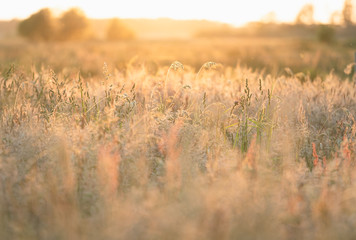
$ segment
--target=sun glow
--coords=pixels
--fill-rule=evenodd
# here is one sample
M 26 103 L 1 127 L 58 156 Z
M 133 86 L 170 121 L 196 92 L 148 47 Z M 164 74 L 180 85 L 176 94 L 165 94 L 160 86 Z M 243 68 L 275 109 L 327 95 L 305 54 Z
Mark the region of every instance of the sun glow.
M 251 21 L 259 21 L 269 13 L 274 13 L 275 17 L 278 22 L 292 22 L 303 5 L 308 3 L 313 4 L 315 10 L 314 15 L 316 22 L 325 22 L 329 21 L 330 15 L 336 11 L 341 11 L 343 4 L 343 0 L 295 0 L 291 1 L 277 0 L 251 0 L 247 1 L 235 0 L 205 1 L 198 0 L 194 1 L 185 0 L 175 1 L 155 0 L 147 1 L 140 0 L 120 1 L 105 0 L 97 1 L 75 0 L 64 0 L 60 1 L 52 0 L 36 0 L 30 1 L 14 0 L 6 3 L 6 7 L 0 9 L 0 19 L 9 20 L 15 18 L 25 18 L 40 9 L 46 7 L 52 8 L 57 12 L 72 7 L 80 7 L 90 18 L 110 18 L 114 17 L 127 18 L 159 18 L 166 17 L 176 19 L 202 19 L 226 22 L 235 25 L 242 25 Z

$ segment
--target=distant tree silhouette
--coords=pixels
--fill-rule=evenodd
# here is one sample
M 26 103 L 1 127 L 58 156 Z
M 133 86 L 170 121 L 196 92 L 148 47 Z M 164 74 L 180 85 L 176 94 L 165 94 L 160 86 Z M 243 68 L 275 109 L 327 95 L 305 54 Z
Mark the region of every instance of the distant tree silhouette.
M 344 24 L 348 26 L 352 25 L 353 24 L 352 20 L 353 10 L 352 0 L 345 0 L 343 10 L 342 12 Z
M 20 22 L 18 27 L 18 31 L 20 35 L 32 41 L 49 41 L 54 39 L 55 37 L 55 21 L 54 21 L 50 10 L 46 8 L 41 10 L 36 13 L 35 13 L 28 18 Z
M 272 11 L 272 12 L 267 13 L 266 15 L 261 18 L 261 22 L 269 24 L 274 23 L 275 23 L 277 22 L 277 18 L 276 13 Z
M 106 39 L 110 41 L 126 40 L 130 40 L 134 38 L 134 33 L 129 29 L 125 26 L 124 26 L 120 20 L 116 18 L 115 18 L 111 20 L 107 29 L 106 35 Z
M 337 24 L 341 24 L 342 20 L 341 12 L 339 11 L 334 11 L 330 16 L 329 22 L 334 25 Z
M 305 4 L 307 5 L 304 5 L 298 14 L 295 21 L 298 24 L 313 24 L 314 22 L 314 16 L 313 18 L 314 13 L 314 9 L 313 5 L 309 4 Z
M 58 39 L 66 41 L 75 40 L 83 40 L 89 37 L 90 26 L 89 21 L 85 15 L 80 9 L 76 8 L 72 8 L 65 12 L 63 14 L 59 19 L 59 26 Z

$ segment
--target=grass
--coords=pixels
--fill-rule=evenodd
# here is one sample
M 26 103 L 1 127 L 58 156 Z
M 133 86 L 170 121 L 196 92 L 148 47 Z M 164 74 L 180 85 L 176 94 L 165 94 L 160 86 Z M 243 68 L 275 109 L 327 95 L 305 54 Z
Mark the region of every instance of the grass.
M 121 71 L 125 71 L 130 61 L 132 66 L 139 66 L 144 64 L 147 72 L 155 75 L 161 66 L 169 66 L 177 60 L 187 66 L 192 66 L 197 73 L 204 63 L 211 61 L 233 67 L 237 65 L 259 71 L 265 70 L 263 74 L 280 75 L 285 73 L 285 68 L 290 68 L 294 74 L 303 73 L 313 79 L 326 76 L 333 69 L 336 74 L 342 75 L 346 65 L 352 63 L 354 59 L 355 44 L 349 43 L 350 39 L 340 40 L 333 45 L 321 44 L 315 40 L 305 40 L 290 38 L 219 38 L 213 39 L 169 40 L 140 40 L 116 43 L 96 42 L 75 43 L 31 44 L 24 42 L 0 42 L 0 72 L 8 68 L 8 63 L 13 62 L 27 70 L 34 66 L 38 71 L 49 66 L 57 72 L 63 72 L 68 75 L 80 71 L 84 77 L 102 77 L 102 70 L 103 62 L 109 63 L 115 68 Z
M 158 60 L 154 71 L 137 60 L 128 61 L 121 67 L 112 60 L 100 63 L 93 57 L 97 52 L 84 55 L 86 46 L 68 52 L 69 45 L 51 45 L 60 53 L 62 48 L 65 56 L 58 56 L 58 63 L 55 56 L 41 51 L 33 56 L 44 55 L 32 64 L 19 52 L 14 65 L 1 64 L 0 90 L 0 239 L 354 239 L 356 235 L 355 182 L 356 93 L 354 77 L 336 73 L 326 66 L 316 69 L 325 73 L 311 79 L 307 72 L 294 73 L 292 64 L 289 70 L 283 70 L 285 66 L 276 63 L 276 71 L 272 74 L 256 65 L 252 68 L 243 64 L 226 64 L 222 61 L 202 61 L 198 68 L 182 61 L 165 63 Z M 79 68 L 66 53 L 81 56 L 82 66 L 93 64 L 92 72 Z M 328 52 L 331 60 L 337 52 L 330 48 Z M 26 46 L 26 49 L 41 49 L 46 46 Z M 9 56 L 0 60 L 9 62 Z M 346 59 L 343 68 L 351 62 Z

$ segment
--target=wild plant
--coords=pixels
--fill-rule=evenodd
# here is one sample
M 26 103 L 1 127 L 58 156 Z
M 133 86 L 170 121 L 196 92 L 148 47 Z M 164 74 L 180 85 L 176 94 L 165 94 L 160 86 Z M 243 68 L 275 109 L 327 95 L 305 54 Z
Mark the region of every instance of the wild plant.
M 197 73 L 190 68 L 174 61 L 170 67 L 158 66 L 157 71 L 149 72 L 146 68 L 110 69 L 105 63 L 100 76 L 91 76 L 87 73 L 69 70 L 54 70 L 44 67 L 29 74 L 20 69 L 11 67 L 0 75 L 0 239 L 165 239 L 174 237 L 185 239 L 233 239 L 249 237 L 255 239 L 315 238 L 330 239 L 353 236 L 355 184 L 355 141 L 356 136 L 355 109 L 356 96 L 353 84 L 330 73 L 326 79 L 300 82 L 296 76 L 270 75 L 265 72 L 239 66 L 219 68 L 219 76 L 210 77 L 205 71 L 218 67 L 212 62 L 205 63 Z

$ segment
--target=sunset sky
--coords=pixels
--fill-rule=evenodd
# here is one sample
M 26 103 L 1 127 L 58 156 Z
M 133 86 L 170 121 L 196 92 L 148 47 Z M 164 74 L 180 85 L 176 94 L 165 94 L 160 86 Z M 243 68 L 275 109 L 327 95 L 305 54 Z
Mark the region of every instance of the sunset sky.
M 230 23 L 236 25 L 241 25 L 251 21 L 255 21 L 259 20 L 269 13 L 274 12 L 278 21 L 287 22 L 292 22 L 303 5 L 310 3 L 314 5 L 315 9 L 314 18 L 319 22 L 327 22 L 333 12 L 342 10 L 344 0 L 242 0 L 224 0 L 214 1 L 208 0 L 204 1 L 200 0 L 180 0 L 176 1 L 158 0 L 128 0 L 122 1 L 102 0 L 98 1 L 78 0 L 33 0 L 29 1 L 25 0 L 13 0 L 6 1 L 0 9 L 0 19 L 5 20 L 16 18 L 22 19 L 27 17 L 41 8 L 48 7 L 54 9 L 57 13 L 71 7 L 78 7 L 82 9 L 88 17 L 95 18 L 110 18 L 114 17 L 125 18 L 156 18 L 167 17 L 175 19 L 204 19 Z

